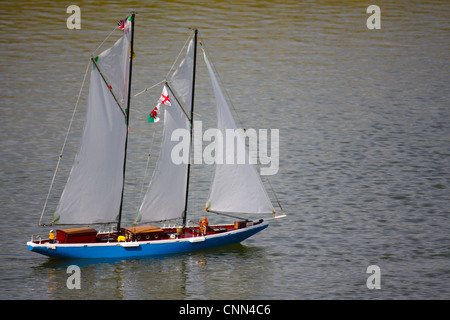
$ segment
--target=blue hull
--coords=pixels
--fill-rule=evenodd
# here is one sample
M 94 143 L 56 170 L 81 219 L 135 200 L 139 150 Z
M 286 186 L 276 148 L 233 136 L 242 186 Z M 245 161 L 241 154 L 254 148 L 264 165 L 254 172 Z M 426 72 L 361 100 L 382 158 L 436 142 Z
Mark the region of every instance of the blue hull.
M 268 223 L 263 223 L 255 226 L 203 237 L 180 239 L 162 240 L 143 242 L 121 243 L 115 242 L 111 243 L 79 244 L 38 244 L 31 242 L 27 242 L 27 248 L 31 251 L 51 257 L 60 258 L 122 258 L 126 259 L 131 258 L 146 257 L 179 253 L 228 245 L 238 243 L 259 232 L 267 227 Z

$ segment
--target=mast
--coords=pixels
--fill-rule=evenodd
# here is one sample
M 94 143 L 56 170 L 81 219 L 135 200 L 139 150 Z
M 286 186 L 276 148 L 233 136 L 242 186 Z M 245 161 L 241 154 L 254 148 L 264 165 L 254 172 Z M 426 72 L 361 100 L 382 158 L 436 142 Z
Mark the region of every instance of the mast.
M 192 90 L 191 101 L 190 124 L 190 140 L 191 138 L 190 144 L 188 162 L 187 172 L 186 189 L 185 208 L 182 214 L 183 224 L 183 234 L 186 226 L 187 209 L 188 205 L 189 178 L 190 178 L 191 153 L 193 141 L 193 125 L 194 103 L 195 82 L 196 66 L 197 44 L 197 39 L 198 29 L 194 29 L 194 44 L 193 67 L 193 71 Z
M 130 52 L 130 58 L 129 75 L 128 86 L 127 109 L 125 110 L 126 116 L 126 125 L 127 129 L 126 133 L 125 146 L 124 158 L 123 167 L 123 183 L 121 197 L 120 207 L 119 211 L 117 227 L 117 231 L 120 232 L 122 214 L 125 182 L 125 178 L 126 164 L 127 154 L 128 134 L 129 128 L 130 108 L 131 86 L 132 71 L 133 55 L 134 51 L 133 47 L 134 37 L 134 25 L 135 13 L 134 10 L 131 14 L 131 29 Z

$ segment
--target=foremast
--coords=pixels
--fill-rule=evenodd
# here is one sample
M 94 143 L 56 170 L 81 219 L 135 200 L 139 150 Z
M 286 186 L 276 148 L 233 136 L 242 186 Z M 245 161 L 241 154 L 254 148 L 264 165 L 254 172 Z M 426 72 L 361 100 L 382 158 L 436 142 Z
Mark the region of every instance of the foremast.
M 135 16 L 135 12 L 131 12 L 131 28 L 130 51 L 130 60 L 129 71 L 128 88 L 127 107 L 125 110 L 126 115 L 125 119 L 127 130 L 126 129 L 125 146 L 124 158 L 123 167 L 123 182 L 121 195 L 121 199 L 118 218 L 117 227 L 117 231 L 120 232 L 121 225 L 121 221 L 123 209 L 123 204 L 125 184 L 126 167 L 128 139 L 129 129 L 130 109 L 131 87 L 132 71 L 132 67 L 134 55 L 134 30 Z
M 194 43 L 193 66 L 192 83 L 191 104 L 190 119 L 189 117 L 190 125 L 190 145 L 188 161 L 187 170 L 186 188 L 185 203 L 185 207 L 182 216 L 183 234 L 186 227 L 187 212 L 188 204 L 189 187 L 190 173 L 191 159 L 190 161 L 193 145 L 193 125 L 194 105 L 195 87 L 196 67 L 197 45 L 197 41 L 198 29 L 194 29 Z

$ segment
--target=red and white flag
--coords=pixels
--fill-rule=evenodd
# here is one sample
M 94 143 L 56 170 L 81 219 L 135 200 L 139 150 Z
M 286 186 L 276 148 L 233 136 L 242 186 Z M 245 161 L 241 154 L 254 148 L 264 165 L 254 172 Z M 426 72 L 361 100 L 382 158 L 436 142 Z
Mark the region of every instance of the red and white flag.
M 159 100 L 158 99 L 158 103 L 161 103 L 167 106 L 171 106 L 169 95 L 167 89 L 165 85 L 163 88 L 162 94 Z
M 162 104 L 166 105 L 167 106 L 171 106 L 169 95 L 167 89 L 164 85 L 162 94 L 159 100 L 158 101 L 157 105 L 148 116 L 148 122 L 151 123 L 155 123 L 159 121 L 160 119 L 158 116 L 161 105 Z

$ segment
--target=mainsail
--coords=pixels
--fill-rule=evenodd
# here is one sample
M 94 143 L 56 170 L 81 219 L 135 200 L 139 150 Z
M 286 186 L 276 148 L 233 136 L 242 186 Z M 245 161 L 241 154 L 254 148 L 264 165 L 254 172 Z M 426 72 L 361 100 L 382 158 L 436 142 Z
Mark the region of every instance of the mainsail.
M 234 152 L 234 159 L 229 153 L 233 150 L 227 150 L 226 130 L 232 130 L 237 133 L 236 139 L 241 141 L 236 145 L 245 145 L 244 137 L 238 129 L 222 90 L 218 82 L 211 65 L 204 52 L 204 59 L 211 79 L 212 85 L 216 100 L 217 110 L 217 128 L 221 133 L 224 140 L 222 144 L 223 152 L 221 153 L 226 161 L 216 162 L 214 176 L 210 190 L 210 194 L 206 206 L 206 211 L 219 212 L 244 213 L 276 213 L 260 179 L 255 167 L 248 160 L 242 164 L 238 163 L 237 155 L 239 151 L 245 152 L 245 159 L 248 159 L 248 151 L 246 147 L 241 150 Z M 234 143 L 229 143 L 229 145 L 234 145 Z
M 182 129 L 189 133 L 190 127 L 188 116 L 191 110 L 191 101 L 194 61 L 194 39 L 191 39 L 186 51 L 186 55 L 166 85 L 168 86 L 171 106 L 165 107 L 164 118 L 164 129 L 159 158 L 155 166 L 155 169 L 148 190 L 140 207 L 136 222 L 142 222 L 161 221 L 181 218 L 185 209 L 188 168 L 189 155 L 185 155 L 187 162 L 175 163 L 172 158 L 172 152 L 179 141 L 172 141 L 172 133 L 178 129 Z
M 119 214 L 123 184 L 123 172 L 127 127 L 124 113 L 127 111 L 131 46 L 131 34 L 132 23 L 127 19 L 122 37 L 110 48 L 106 50 L 94 59 L 93 66 L 91 73 L 86 121 L 83 133 L 82 142 L 66 185 L 51 223 L 72 224 L 83 224 L 106 223 L 114 222 Z

